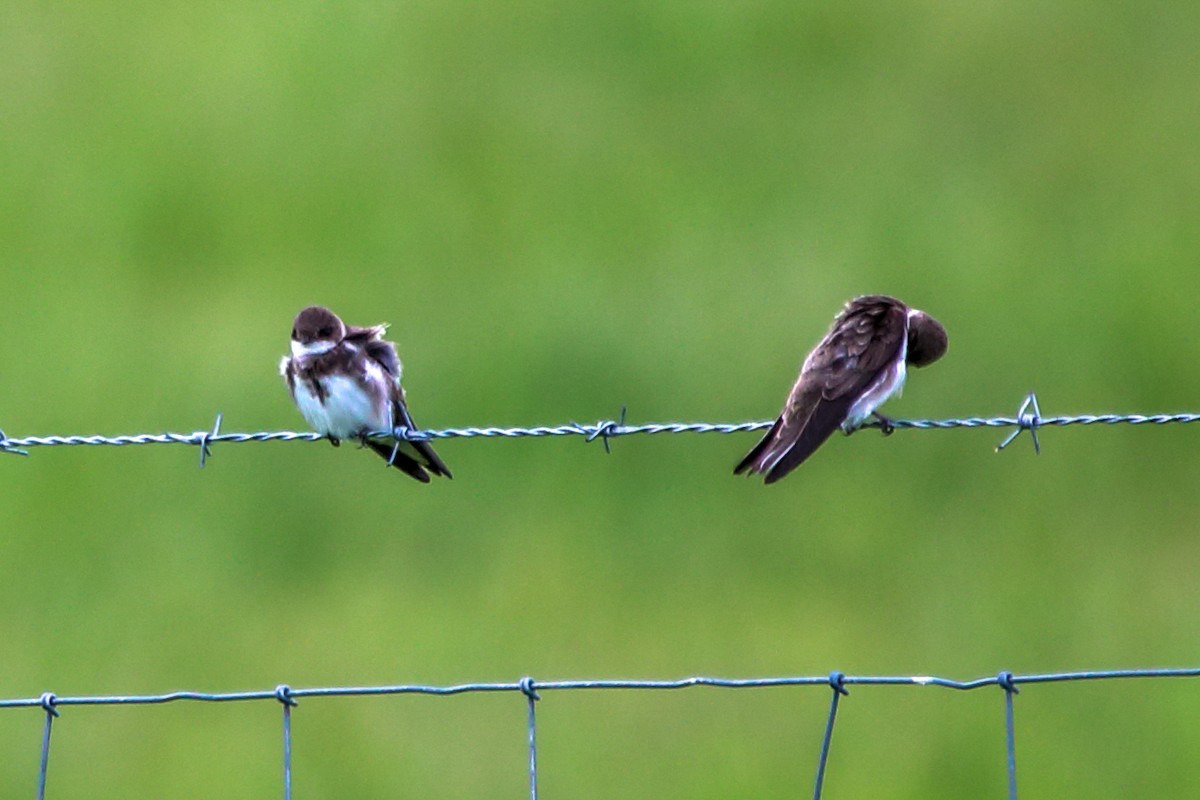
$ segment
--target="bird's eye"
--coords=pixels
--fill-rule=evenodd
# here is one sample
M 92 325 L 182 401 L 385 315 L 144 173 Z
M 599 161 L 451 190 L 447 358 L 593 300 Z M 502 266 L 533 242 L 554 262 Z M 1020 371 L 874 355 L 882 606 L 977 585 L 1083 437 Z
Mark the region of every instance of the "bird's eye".
M 298 333 L 296 328 L 294 327 L 292 330 L 291 334 L 291 338 L 294 339 L 298 339 Z
M 333 332 L 332 328 L 328 326 L 321 328 L 318 332 L 318 337 L 323 339 L 332 337 Z

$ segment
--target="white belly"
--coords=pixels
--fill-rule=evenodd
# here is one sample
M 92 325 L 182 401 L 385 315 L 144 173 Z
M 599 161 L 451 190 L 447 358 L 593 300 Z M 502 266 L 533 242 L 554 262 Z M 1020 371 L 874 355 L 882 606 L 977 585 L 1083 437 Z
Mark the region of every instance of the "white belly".
M 313 428 L 322 433 L 337 438 L 350 438 L 365 432 L 392 429 L 392 423 L 389 403 L 378 403 L 352 379 L 332 375 L 322 381 L 326 394 L 324 404 L 301 381 L 296 384 L 295 400 L 298 407 L 304 417 Z
M 889 399 L 902 391 L 906 377 L 907 335 L 902 343 L 898 359 L 892 366 L 884 370 L 873 383 L 851 407 L 841 427 L 848 433 L 856 429 L 879 407 Z
M 855 430 L 878 408 L 891 397 L 901 392 L 906 378 L 906 369 L 904 361 L 899 361 L 897 368 L 886 370 L 867 391 L 851 407 L 846 419 L 842 425 L 843 429 L 848 432 Z

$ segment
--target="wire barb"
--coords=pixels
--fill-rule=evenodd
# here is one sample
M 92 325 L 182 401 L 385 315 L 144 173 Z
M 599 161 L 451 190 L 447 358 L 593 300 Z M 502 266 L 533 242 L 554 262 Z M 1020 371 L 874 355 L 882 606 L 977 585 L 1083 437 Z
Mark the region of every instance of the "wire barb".
M 1030 391 L 1017 411 L 1015 422 L 1017 429 L 1004 440 L 1001 444 L 996 447 L 996 452 L 1003 450 L 1017 438 L 1023 430 L 1029 430 L 1035 451 L 1035 455 L 1040 454 L 1040 445 L 1038 437 L 1038 428 L 1043 422 L 1035 393 Z
M 0 452 L 26 456 L 28 456 L 28 452 L 22 449 L 12 446 L 3 430 L 0 430 Z
M 389 432 L 380 432 L 366 435 L 370 438 L 372 437 L 383 438 L 392 438 L 396 440 L 397 447 L 401 441 L 416 442 L 429 441 L 433 438 L 430 434 L 430 432 L 406 426 L 398 426 Z
M 599 438 L 602 440 L 605 453 L 611 454 L 609 438 L 621 435 L 626 420 L 627 406 L 623 404 L 618 420 L 601 420 L 596 423 L 594 431 L 589 434 L 585 440 L 587 444 Z
M 218 412 L 211 432 L 198 432 L 194 434 L 200 438 L 197 443 L 200 449 L 199 466 L 202 470 L 205 467 L 208 457 L 211 456 L 211 451 L 209 446 L 211 441 L 220 435 L 220 428 L 222 421 L 222 413 Z

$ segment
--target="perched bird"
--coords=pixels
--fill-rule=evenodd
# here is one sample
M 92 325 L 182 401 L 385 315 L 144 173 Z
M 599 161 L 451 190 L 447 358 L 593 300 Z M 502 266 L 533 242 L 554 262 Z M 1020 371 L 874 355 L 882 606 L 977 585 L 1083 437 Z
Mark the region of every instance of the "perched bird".
M 734 473 L 763 473 L 767 484 L 778 481 L 808 458 L 838 427 L 850 434 L 872 414 L 880 420 L 885 434 L 891 433 L 891 421 L 875 410 L 892 396 L 900 392 L 906 379 L 906 366 L 922 367 L 934 362 L 946 352 L 948 340 L 944 327 L 932 317 L 890 296 L 874 295 L 851 299 L 836 317 L 829 332 L 805 359 L 801 372 L 778 419 L 762 439 L 735 468 Z
M 387 324 L 362 328 L 346 325 L 328 308 L 311 306 L 299 311 L 291 332 L 291 355 L 283 358 L 279 366 L 294 401 L 307 422 L 337 446 L 342 439 L 357 438 L 401 471 L 424 483 L 430 482 L 430 473 L 451 478 L 451 473 L 427 441 L 399 441 L 398 446 L 365 439 L 367 433 L 392 430 L 396 426 L 416 427 L 408 411 L 400 381 L 402 368 L 393 342 L 383 339 Z

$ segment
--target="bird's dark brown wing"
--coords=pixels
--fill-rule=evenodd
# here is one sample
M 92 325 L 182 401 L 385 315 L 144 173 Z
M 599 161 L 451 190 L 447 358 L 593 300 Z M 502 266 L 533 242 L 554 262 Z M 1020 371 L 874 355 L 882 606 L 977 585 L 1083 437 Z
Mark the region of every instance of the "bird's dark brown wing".
M 372 441 L 368 440 L 366 445 L 398 469 L 424 483 L 430 482 L 430 478 L 426 470 L 436 475 L 452 478 L 452 474 L 428 442 L 400 440 L 398 448 L 395 443 Z M 418 430 L 408 411 L 401 391 L 398 386 L 399 394 L 393 401 L 393 420 L 398 424 L 413 430 Z
M 823 400 L 820 395 L 820 387 L 815 385 L 803 387 L 799 382 L 789 398 L 787 406 L 768 432 L 734 469 L 736 475 L 748 470 L 754 473 L 766 473 L 766 482 L 771 483 L 781 478 L 798 465 L 827 440 L 847 414 L 851 400 L 847 397 L 831 400 Z
M 397 463 L 402 453 L 415 462 L 419 468 L 423 467 L 436 475 L 452 478 L 451 472 L 427 441 L 402 441 L 397 456 Z M 396 423 L 413 430 L 419 430 L 407 409 L 403 389 L 397 384 L 395 394 L 393 398 L 393 418 Z M 391 456 L 391 448 L 388 448 L 387 456 Z
M 401 376 L 401 364 L 394 343 L 382 338 L 387 326 L 380 325 L 366 328 L 353 327 L 347 328 L 347 333 L 344 340 L 362 347 L 369 358 L 375 361 L 394 379 L 399 380 Z
M 343 339 L 357 344 L 361 344 L 372 339 L 377 339 L 381 340 L 389 327 L 388 322 L 376 325 L 363 327 L 348 325 L 344 326 L 346 331 Z
M 376 362 L 393 380 L 392 408 L 394 424 L 416 430 L 416 426 L 408 412 L 403 389 L 400 385 L 401 365 L 394 343 L 382 338 L 387 326 L 381 325 L 364 328 L 349 326 L 345 339 L 362 347 L 369 358 Z M 401 441 L 397 450 L 394 444 L 367 442 L 368 446 L 386 460 L 391 460 L 391 465 L 422 482 L 429 482 L 430 478 L 426 471 L 450 478 L 450 471 L 428 442 L 418 441 Z
M 780 417 L 764 437 L 735 468 L 735 475 L 744 472 L 766 473 L 765 482 L 772 483 L 780 479 L 810 456 L 845 420 L 854 402 L 896 356 L 905 336 L 906 307 L 898 301 L 884 296 L 868 296 L 851 301 L 836 318 L 830 331 L 807 358 Z
M 837 318 L 830 332 L 805 362 L 804 372 L 814 371 L 820 378 L 823 398 L 831 400 L 847 395 L 857 396 L 877 378 L 880 371 L 894 359 L 905 339 L 907 308 L 897 300 L 882 296 L 868 296 L 851 301 Z

